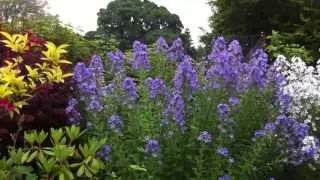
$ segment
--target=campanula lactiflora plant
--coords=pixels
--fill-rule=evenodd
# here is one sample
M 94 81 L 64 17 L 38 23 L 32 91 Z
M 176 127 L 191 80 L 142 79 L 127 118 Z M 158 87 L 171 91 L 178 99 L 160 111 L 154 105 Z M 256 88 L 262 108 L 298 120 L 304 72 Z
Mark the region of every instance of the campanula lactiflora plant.
M 93 56 L 89 66 L 80 62 L 75 66 L 73 79 L 76 91 L 66 110 L 70 116 L 70 124 L 85 124 L 89 134 L 106 138 L 107 144 L 99 154 L 106 155 L 107 167 L 104 174 L 112 179 L 222 179 L 283 179 L 286 171 L 303 169 L 308 172 L 310 178 L 317 173 L 319 166 L 319 141 L 317 128 L 318 104 L 318 70 L 306 66 L 297 58 L 290 63 L 280 57 L 273 63 L 269 63 L 268 54 L 262 49 L 255 49 L 249 60 L 244 57 L 239 42 L 235 40 L 228 42 L 221 36 L 212 41 L 212 52 L 199 63 L 185 53 L 181 39 L 176 39 L 170 46 L 161 36 L 154 46 L 148 48 L 143 42 L 134 42 L 132 52 L 108 52 L 106 58 Z M 294 175 L 287 178 L 293 179 L 299 177 Z M 312 90 L 303 86 L 307 83 Z M 309 99 L 312 104 L 308 105 Z

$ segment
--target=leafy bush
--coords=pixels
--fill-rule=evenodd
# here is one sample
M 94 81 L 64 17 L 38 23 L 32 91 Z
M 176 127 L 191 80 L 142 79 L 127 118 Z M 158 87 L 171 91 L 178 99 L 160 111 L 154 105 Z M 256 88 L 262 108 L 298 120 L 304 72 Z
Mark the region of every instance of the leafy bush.
M 26 144 L 24 148 L 19 148 L 11 147 L 9 151 L 9 157 L 5 159 L 5 157 L 0 160 L 0 179 L 14 179 L 21 178 L 34 179 L 41 178 L 48 179 L 59 178 L 59 180 L 70 179 L 86 177 L 91 178 L 100 172 L 104 167 L 104 163 L 99 157 L 104 148 L 105 139 L 99 140 L 93 138 L 89 139 L 87 143 L 82 143 L 78 144 L 77 142 L 82 133 L 80 132 L 80 128 L 73 126 L 62 129 L 51 129 L 49 134 L 43 131 L 38 132 L 34 131 L 26 133 L 24 137 Z
M 268 46 L 267 47 L 268 52 L 275 58 L 280 55 L 283 55 L 290 58 L 295 57 L 300 57 L 308 64 L 314 63 L 314 58 L 311 51 L 306 49 L 305 47 L 299 44 L 292 42 L 288 41 L 291 39 L 289 35 L 291 34 L 282 33 L 276 32 L 278 31 L 273 31 L 272 34 L 268 38 L 270 42 Z
M 15 132 L 20 128 L 25 129 L 45 128 L 50 128 L 54 124 L 65 124 L 65 117 L 64 109 L 67 104 L 67 87 L 64 83 L 66 78 L 70 77 L 72 74 L 68 73 L 68 67 L 63 64 L 71 64 L 68 60 L 63 59 L 63 55 L 67 52 L 65 49 L 68 45 L 63 45 L 56 47 L 53 43 L 45 41 L 30 33 L 24 35 L 16 34 L 11 35 L 5 32 L 1 32 L 3 38 L 1 42 L 0 77 L 0 119 L 2 123 L 1 132 L 1 139 L 7 142 L 10 138 L 10 133 Z
M 304 168 L 309 163 L 317 162 L 319 144 L 315 143 L 317 135 L 309 127 L 310 125 L 290 116 L 291 112 L 288 107 L 292 106 L 291 95 L 284 91 L 288 76 L 280 70 L 281 63 L 280 59 L 270 66 L 268 62 L 268 55 L 260 48 L 253 53 L 250 61 L 246 62 L 238 42 L 234 41 L 227 45 L 223 38 L 219 37 L 213 43 L 212 53 L 207 56 L 203 61 L 197 63 L 184 53 L 182 42 L 179 38 L 169 47 L 163 38 L 158 39 L 156 47 L 149 48 L 140 42 L 134 42 L 132 51 L 125 53 L 119 51 L 109 52 L 106 62 L 98 56 L 93 56 L 88 67 L 83 63 L 79 63 L 75 66 L 73 79 L 75 92 L 75 97 L 70 99 L 67 111 L 70 117 L 68 122 L 88 128 L 88 133 L 95 136 L 107 137 L 107 142 L 114 150 L 110 157 L 111 162 L 108 167 L 108 176 L 117 179 L 229 179 L 267 179 L 272 176 L 281 177 L 288 167 L 292 169 Z M 314 173 L 309 169 L 308 173 L 311 178 Z

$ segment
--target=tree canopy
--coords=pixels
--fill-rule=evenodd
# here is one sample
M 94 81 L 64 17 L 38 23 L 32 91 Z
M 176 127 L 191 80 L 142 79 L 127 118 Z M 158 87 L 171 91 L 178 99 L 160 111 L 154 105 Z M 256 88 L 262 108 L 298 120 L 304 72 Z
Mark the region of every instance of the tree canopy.
M 283 43 L 301 44 L 305 46 L 306 48 L 316 54 L 318 50 L 317 42 L 320 40 L 320 1 L 312 0 L 230 0 L 211 0 L 209 4 L 212 8 L 213 14 L 210 19 L 210 27 L 212 28 L 212 32 L 208 33 L 207 35 L 202 37 L 202 41 L 209 45 L 211 40 L 210 36 L 224 35 L 232 38 L 232 37 L 246 42 L 250 46 L 254 46 L 262 33 L 263 32 L 265 36 L 271 35 L 273 30 L 280 32 L 281 35 L 285 36 L 286 42 Z
M 1 29 L 9 32 L 18 33 L 23 33 L 27 31 L 30 31 L 47 40 L 59 45 L 60 44 L 66 43 L 70 45 L 68 48 L 68 58 L 74 61 L 83 60 L 88 58 L 97 51 L 100 52 L 104 52 L 108 50 L 108 46 L 102 46 L 99 40 L 89 40 L 84 38 L 81 34 L 77 33 L 73 27 L 62 23 L 57 16 L 50 15 L 46 10 L 46 6 L 47 2 L 43 0 L 0 0 L 0 23 Z
M 47 5 L 47 1 L 45 0 L 1 0 L 0 3 L 0 22 L 9 24 L 12 26 L 12 30 L 16 30 L 14 31 L 20 30 L 24 28 L 25 21 L 26 19 L 30 19 L 45 14 L 45 8 Z M 13 27 L 16 28 L 20 28 L 18 29 L 13 29 Z M 19 24 L 19 26 L 16 25 Z
M 107 38 L 111 36 L 115 37 L 119 41 L 120 45 L 120 49 L 129 49 L 131 45 L 134 40 L 139 40 L 149 44 L 155 42 L 159 36 L 163 36 L 169 39 L 172 39 L 180 35 L 184 27 L 178 15 L 170 13 L 165 7 L 156 5 L 156 4 L 147 0 L 115 0 L 110 2 L 106 8 L 99 11 L 98 16 L 98 32 Z

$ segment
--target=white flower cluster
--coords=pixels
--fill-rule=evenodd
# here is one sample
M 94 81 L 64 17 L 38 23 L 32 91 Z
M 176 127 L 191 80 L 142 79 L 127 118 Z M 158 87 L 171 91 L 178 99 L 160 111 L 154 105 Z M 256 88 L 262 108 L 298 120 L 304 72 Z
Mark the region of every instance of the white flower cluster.
M 316 125 L 314 121 L 318 119 L 312 116 L 312 111 L 315 107 L 320 107 L 320 60 L 316 68 L 312 66 L 308 66 L 298 57 L 293 57 L 290 62 L 285 60 L 287 59 L 283 56 L 279 56 L 275 62 L 278 66 L 280 71 L 284 74 L 288 82 L 281 86 L 281 90 L 283 93 L 292 97 L 292 101 L 289 107 L 289 112 L 292 116 L 309 124 L 311 124 L 312 128 L 316 131 Z
M 313 158 L 313 159 L 317 161 L 318 159 L 319 161 L 320 155 L 319 148 L 317 146 L 316 138 L 313 136 L 307 136 L 302 140 L 303 144 L 302 151 L 307 154 L 310 154 Z

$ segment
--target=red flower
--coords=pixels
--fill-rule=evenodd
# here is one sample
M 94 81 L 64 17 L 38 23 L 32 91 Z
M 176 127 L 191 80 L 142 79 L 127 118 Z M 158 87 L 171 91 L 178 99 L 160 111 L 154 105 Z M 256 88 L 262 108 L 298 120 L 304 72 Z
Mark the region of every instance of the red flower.
M 1 98 L 0 101 L 0 108 L 3 108 L 9 112 L 10 112 L 14 111 L 15 107 L 15 106 L 14 104 L 10 102 L 8 98 Z

